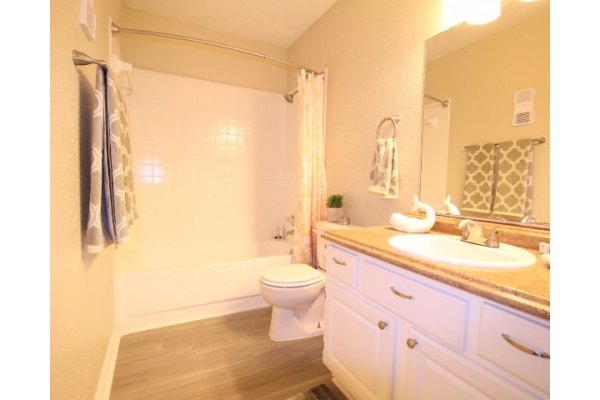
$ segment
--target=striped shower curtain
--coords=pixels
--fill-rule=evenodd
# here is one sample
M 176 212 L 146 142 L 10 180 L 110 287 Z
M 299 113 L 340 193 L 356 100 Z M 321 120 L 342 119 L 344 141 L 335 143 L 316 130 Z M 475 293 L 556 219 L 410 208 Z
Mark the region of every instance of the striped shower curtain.
M 295 221 L 292 259 L 294 263 L 304 263 L 316 266 L 315 257 L 316 242 L 312 230 L 315 222 L 326 218 L 326 205 L 327 189 L 325 165 L 325 73 L 317 74 L 301 69 L 298 75 L 298 112 L 299 126 L 298 149 L 298 169 L 297 198 L 295 212 Z

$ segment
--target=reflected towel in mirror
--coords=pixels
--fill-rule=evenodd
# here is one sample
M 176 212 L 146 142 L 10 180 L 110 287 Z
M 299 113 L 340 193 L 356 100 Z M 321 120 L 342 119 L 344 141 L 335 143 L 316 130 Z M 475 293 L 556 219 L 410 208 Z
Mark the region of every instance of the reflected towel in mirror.
M 498 155 L 498 168 L 496 180 L 496 186 L 494 203 L 493 208 L 493 215 L 498 216 L 504 216 L 522 218 L 527 215 L 531 215 L 532 211 L 533 173 L 533 143 L 531 139 L 523 139 L 514 141 L 507 141 L 499 143 L 497 147 Z
M 470 145 L 466 147 L 467 155 L 466 173 L 461 210 L 471 212 L 483 214 L 490 214 L 492 203 L 492 191 L 494 179 L 495 149 L 494 143 Z

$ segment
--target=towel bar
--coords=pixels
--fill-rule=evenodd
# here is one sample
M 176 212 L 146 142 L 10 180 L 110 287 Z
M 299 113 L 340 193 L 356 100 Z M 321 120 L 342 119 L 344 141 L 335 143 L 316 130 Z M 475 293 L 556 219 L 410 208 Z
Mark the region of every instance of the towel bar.
M 96 64 L 100 66 L 102 68 L 106 70 L 107 66 L 107 63 L 103 60 L 98 60 L 91 57 L 86 54 L 76 50 L 73 50 L 72 57 L 73 57 L 73 61 L 75 65 L 83 65 Z
M 531 140 L 533 145 L 539 144 L 543 144 L 546 142 L 546 138 L 544 137 L 540 137 Z M 494 143 L 494 146 L 497 147 L 501 144 L 498 142 L 499 143 Z M 464 146 L 464 149 L 467 149 L 471 146 Z

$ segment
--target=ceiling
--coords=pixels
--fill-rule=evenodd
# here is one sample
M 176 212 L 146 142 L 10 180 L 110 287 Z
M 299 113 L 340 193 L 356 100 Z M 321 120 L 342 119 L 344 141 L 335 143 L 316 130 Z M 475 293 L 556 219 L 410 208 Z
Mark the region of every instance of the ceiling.
M 181 21 L 198 25 L 218 31 L 237 35 L 261 42 L 287 48 L 300 36 L 334 4 L 336 0 L 122 0 L 125 7 Z

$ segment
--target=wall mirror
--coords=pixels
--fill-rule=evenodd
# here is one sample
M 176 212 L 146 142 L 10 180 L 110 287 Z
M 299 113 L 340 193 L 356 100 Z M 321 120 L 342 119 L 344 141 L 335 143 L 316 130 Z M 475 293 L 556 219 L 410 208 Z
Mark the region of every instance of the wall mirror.
M 550 11 L 549 0 L 526 2 L 515 0 L 502 0 L 502 15 L 493 22 L 483 25 L 459 24 L 431 38 L 426 41 L 425 85 L 423 123 L 423 148 L 420 198 L 442 214 L 454 214 L 459 216 L 549 229 L 550 219 L 550 23 Z M 448 197 L 455 208 L 445 204 Z

